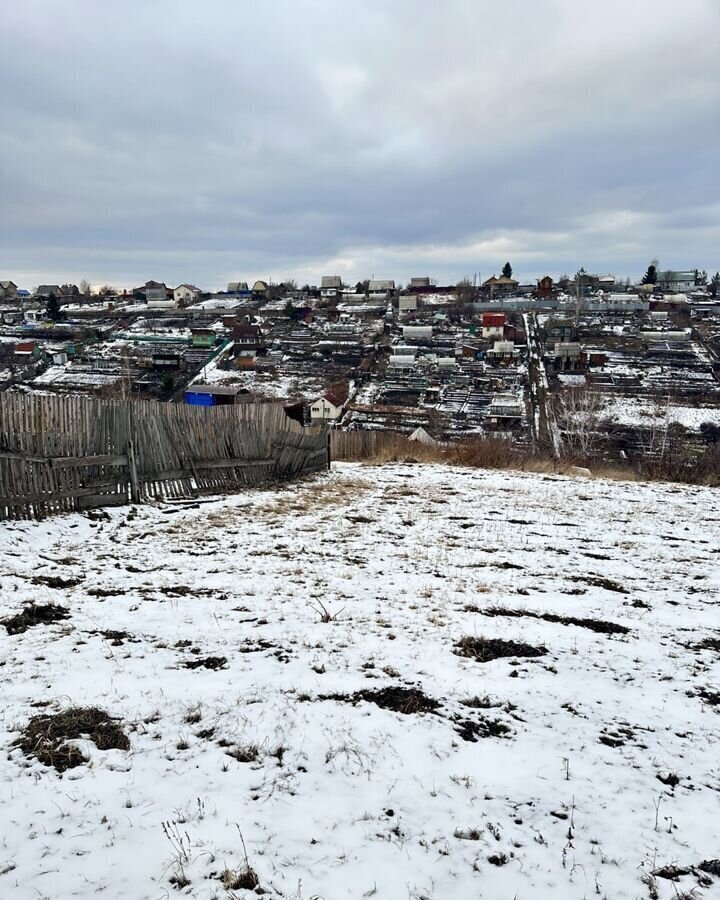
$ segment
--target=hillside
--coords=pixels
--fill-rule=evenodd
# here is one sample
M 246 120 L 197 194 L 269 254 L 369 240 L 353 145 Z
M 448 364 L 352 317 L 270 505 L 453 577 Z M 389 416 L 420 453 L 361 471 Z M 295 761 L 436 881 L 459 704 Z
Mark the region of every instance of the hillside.
M 197 505 L 163 504 L 3 525 L 1 530 L 0 687 L 4 700 L 0 725 L 0 896 L 16 898 L 248 898 L 254 883 L 270 898 L 502 898 L 524 900 L 720 897 L 720 507 L 716 490 L 398 464 L 376 468 L 342 464 L 322 476 L 279 490 L 261 490 Z M 81 737 L 63 746 L 63 735 L 85 735 L 90 728 L 105 751 Z

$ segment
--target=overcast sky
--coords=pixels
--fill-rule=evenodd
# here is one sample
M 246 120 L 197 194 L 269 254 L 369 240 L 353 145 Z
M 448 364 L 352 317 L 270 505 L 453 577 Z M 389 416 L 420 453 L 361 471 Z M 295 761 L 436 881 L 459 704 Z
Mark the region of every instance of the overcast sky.
M 30 289 L 40 282 L 90 281 L 130 287 L 150 279 L 218 288 L 228 281 L 267 278 L 317 282 L 322 274 L 339 274 L 351 282 L 373 275 L 401 280 L 426 273 L 445 283 L 476 272 L 486 279 L 509 260 L 522 280 L 585 269 L 637 277 L 656 256 L 663 267 L 720 269 L 720 2 L 713 0 L 277 0 L 24 0 L 0 0 L 0 275 Z

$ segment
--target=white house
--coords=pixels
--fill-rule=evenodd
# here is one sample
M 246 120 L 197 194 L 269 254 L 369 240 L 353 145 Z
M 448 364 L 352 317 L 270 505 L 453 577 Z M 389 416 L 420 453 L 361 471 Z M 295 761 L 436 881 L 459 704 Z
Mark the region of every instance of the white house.
M 342 278 L 339 276 L 333 275 L 331 276 L 322 276 L 321 280 L 320 293 L 321 297 L 328 298 L 338 296 L 342 291 L 343 287 Z
M 181 306 L 185 306 L 190 305 L 198 300 L 201 294 L 201 290 L 195 286 L 190 284 L 181 284 L 173 290 L 173 297 L 176 303 Z
M 504 334 L 504 324 L 499 324 L 495 325 L 482 325 L 482 337 L 486 340 L 498 340 L 502 341 Z
M 312 421 L 337 421 L 343 413 L 344 403 L 334 394 L 329 392 L 313 401 L 310 408 L 310 417 Z
M 695 270 L 685 270 L 681 271 L 673 270 L 666 270 L 657 273 L 657 287 L 661 290 L 673 293 L 683 293 L 694 290 L 695 285 Z

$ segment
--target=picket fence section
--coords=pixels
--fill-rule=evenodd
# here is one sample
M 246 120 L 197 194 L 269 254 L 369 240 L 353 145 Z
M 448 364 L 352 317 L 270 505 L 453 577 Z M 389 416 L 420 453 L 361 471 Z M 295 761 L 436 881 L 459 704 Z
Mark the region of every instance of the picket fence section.
M 34 518 L 92 507 L 120 505 L 153 497 L 175 498 L 227 491 L 289 479 L 329 467 L 329 435 L 324 427 L 306 428 L 286 416 L 281 403 L 252 403 L 210 408 L 143 401 L 104 400 L 84 397 L 45 396 L 6 393 L 0 394 L 0 520 Z

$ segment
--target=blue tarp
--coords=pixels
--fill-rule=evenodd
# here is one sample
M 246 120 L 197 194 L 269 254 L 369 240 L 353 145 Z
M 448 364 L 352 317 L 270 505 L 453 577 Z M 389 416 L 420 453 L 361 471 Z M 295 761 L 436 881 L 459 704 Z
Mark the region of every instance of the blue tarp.
M 215 398 L 212 394 L 204 393 L 197 393 L 189 390 L 185 392 L 185 402 L 190 405 L 209 406 L 215 406 Z

